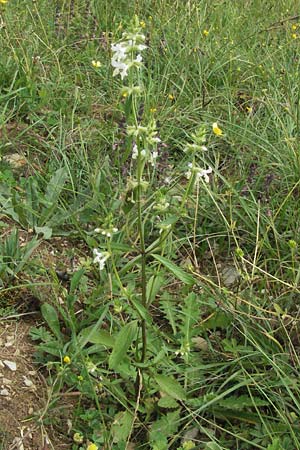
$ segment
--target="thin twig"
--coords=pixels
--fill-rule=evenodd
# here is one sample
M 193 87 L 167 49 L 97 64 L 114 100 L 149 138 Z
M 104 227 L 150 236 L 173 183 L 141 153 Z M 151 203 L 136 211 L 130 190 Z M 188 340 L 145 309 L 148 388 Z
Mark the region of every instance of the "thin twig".
M 287 22 L 291 21 L 296 20 L 299 18 L 300 18 L 300 15 L 294 15 L 296 16 L 289 17 L 273 23 L 269 27 L 264 29 L 259 32 L 261 33 L 266 31 L 270 31 L 274 29 L 281 28 L 284 23 Z

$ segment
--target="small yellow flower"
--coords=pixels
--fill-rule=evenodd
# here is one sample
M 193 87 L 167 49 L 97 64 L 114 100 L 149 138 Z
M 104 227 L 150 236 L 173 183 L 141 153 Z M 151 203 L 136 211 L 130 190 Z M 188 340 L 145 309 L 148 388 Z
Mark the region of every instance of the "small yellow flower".
M 8 0 L 0 0 L 0 4 L 6 4 Z
M 253 112 L 253 108 L 248 106 L 246 106 L 246 109 L 249 114 L 251 114 Z
M 78 381 L 83 381 L 83 376 L 80 375 L 77 377 Z
M 122 97 L 125 98 L 128 96 L 128 92 L 123 92 Z
M 292 36 L 293 39 L 296 39 L 298 37 L 296 33 L 293 33 Z
M 63 359 L 64 363 L 66 364 L 70 364 L 71 362 L 71 358 L 70 357 L 66 355 Z
M 146 27 L 146 23 L 144 21 L 140 21 L 140 24 L 141 28 L 145 28 Z
M 97 444 L 91 443 L 88 445 L 86 450 L 98 450 L 98 446 L 96 445 Z
M 157 110 L 157 108 L 150 108 L 150 113 L 155 113 Z
M 92 62 L 92 66 L 95 68 L 100 68 L 101 66 L 101 62 L 97 60 L 98 61 L 94 60 Z
M 224 133 L 222 131 L 219 127 L 216 121 L 214 124 L 213 122 L 212 128 L 215 135 L 220 136 Z
M 203 29 L 203 34 L 206 38 L 207 35 L 208 37 L 209 31 L 205 29 L 204 31 Z
M 152 18 L 151 14 L 148 18 L 150 21 L 153 20 L 153 16 Z
M 174 100 L 174 98 L 175 98 L 173 94 L 169 94 L 168 97 L 170 100 Z
M 295 31 L 297 29 L 297 25 L 293 24 L 292 26 L 292 30 Z

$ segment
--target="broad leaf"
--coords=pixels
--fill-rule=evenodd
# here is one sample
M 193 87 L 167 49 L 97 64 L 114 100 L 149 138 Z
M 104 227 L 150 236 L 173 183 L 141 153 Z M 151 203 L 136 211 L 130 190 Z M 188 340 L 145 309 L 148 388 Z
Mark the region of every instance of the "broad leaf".
M 137 330 L 137 321 L 133 321 L 126 324 L 117 335 L 113 349 L 113 350 L 109 358 L 109 367 L 114 370 L 116 370 L 121 362 L 125 357 L 128 350 L 132 342 L 136 336 Z
M 97 329 L 94 324 L 82 330 L 78 336 L 79 342 L 83 340 L 86 344 L 88 342 L 90 343 L 103 345 L 109 348 L 113 347 L 115 343 L 115 341 L 114 337 L 110 335 L 108 331 L 101 329 Z
M 117 413 L 115 417 L 111 428 L 111 432 L 113 436 L 113 439 L 114 443 L 117 443 L 126 441 L 129 435 L 132 428 L 132 425 L 134 417 L 133 414 L 128 411 L 124 411 Z
M 173 378 L 174 377 L 163 375 L 155 375 L 155 380 L 159 386 L 161 390 L 167 394 L 171 397 L 177 400 L 184 400 L 186 399 L 186 395 L 184 390 L 178 381 Z
M 161 398 L 160 399 L 158 402 L 158 406 L 162 408 L 168 408 L 173 409 L 179 407 L 179 405 L 175 399 L 170 396 L 165 396 Z
M 58 340 L 62 341 L 62 338 L 60 330 L 60 326 L 58 316 L 56 311 L 54 307 L 48 303 L 45 303 L 41 306 L 41 310 L 43 317 L 47 323 L 49 327 Z

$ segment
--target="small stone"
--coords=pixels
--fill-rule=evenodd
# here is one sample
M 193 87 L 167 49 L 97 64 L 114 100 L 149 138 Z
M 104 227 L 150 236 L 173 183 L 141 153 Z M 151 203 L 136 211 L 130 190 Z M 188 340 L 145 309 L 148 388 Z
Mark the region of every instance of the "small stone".
M 17 367 L 15 362 L 7 360 L 4 360 L 3 362 L 5 366 L 9 368 L 12 371 L 16 371 Z
M 203 338 L 199 336 L 198 337 L 194 337 L 193 336 L 192 341 L 195 347 L 195 349 L 205 351 L 209 350 L 208 349 L 208 345 L 207 341 Z
M 6 348 L 11 347 L 14 345 L 14 342 L 9 341 L 4 344 L 4 345 Z
M 24 450 L 24 447 L 22 438 L 15 437 L 13 441 L 13 445 L 16 450 Z
M 5 389 L 1 389 L 0 391 L 0 395 L 3 396 L 9 396 L 10 394 L 8 390 L 4 388 Z
M 4 377 L 1 381 L 2 384 L 4 385 L 8 385 L 12 383 L 12 380 L 5 378 Z
M 24 384 L 28 387 L 32 387 L 34 385 L 32 381 L 25 376 L 23 376 Z

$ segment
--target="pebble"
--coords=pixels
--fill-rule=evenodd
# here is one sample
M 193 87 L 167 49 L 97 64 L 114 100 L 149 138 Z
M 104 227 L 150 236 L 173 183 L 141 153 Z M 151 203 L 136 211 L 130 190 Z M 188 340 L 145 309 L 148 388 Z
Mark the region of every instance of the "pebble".
M 1 389 L 0 391 L 0 395 L 3 396 L 9 396 L 10 394 L 8 390 L 6 389 Z
M 16 371 L 17 367 L 15 362 L 7 360 L 3 360 L 4 365 L 10 369 L 12 371 Z

